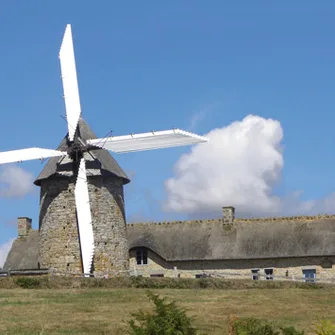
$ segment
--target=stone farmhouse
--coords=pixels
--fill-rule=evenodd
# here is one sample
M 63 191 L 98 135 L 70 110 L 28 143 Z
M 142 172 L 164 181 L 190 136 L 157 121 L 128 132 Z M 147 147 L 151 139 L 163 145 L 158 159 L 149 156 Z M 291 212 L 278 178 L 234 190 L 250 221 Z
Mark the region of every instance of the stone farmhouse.
M 223 218 L 211 220 L 135 223 L 127 225 L 126 233 L 129 253 L 129 268 L 126 272 L 130 275 L 138 275 L 156 277 L 201 277 L 205 274 L 229 278 L 249 278 L 254 280 L 289 279 L 312 281 L 335 281 L 335 216 L 295 217 L 248 219 L 235 219 L 235 209 L 231 207 L 223 207 Z M 39 231 L 31 229 L 31 218 L 18 218 L 18 237 L 15 241 L 4 265 L 4 270 L 36 270 L 41 268 L 39 261 L 40 257 L 38 245 L 41 238 Z

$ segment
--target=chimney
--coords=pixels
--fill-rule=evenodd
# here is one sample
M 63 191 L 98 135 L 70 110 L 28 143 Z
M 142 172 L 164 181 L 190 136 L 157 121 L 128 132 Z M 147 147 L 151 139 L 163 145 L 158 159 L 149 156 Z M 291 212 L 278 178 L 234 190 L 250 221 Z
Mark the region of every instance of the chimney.
M 19 217 L 18 220 L 18 236 L 19 238 L 23 238 L 27 237 L 27 236 L 29 232 L 32 228 L 32 219 L 31 219 L 27 217 Z
M 228 207 L 223 207 L 223 222 L 227 224 L 232 224 L 234 222 L 235 214 L 235 208 L 232 206 L 226 206 Z

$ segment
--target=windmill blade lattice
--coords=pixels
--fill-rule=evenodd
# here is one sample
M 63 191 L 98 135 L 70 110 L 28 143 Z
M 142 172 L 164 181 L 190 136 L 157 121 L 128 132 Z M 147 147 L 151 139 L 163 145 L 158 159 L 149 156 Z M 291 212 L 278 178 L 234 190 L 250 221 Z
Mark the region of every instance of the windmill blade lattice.
M 65 103 L 68 128 L 68 132 L 69 140 L 73 142 L 77 128 L 79 119 L 81 114 L 81 110 L 79 93 L 75 59 L 73 42 L 71 25 L 68 24 L 65 31 L 59 55 L 60 61 Z
M 208 141 L 206 138 L 195 134 L 178 129 L 168 130 L 155 132 L 136 134 L 122 136 L 110 137 L 103 139 L 98 139 L 88 140 L 86 143 L 109 150 L 116 153 L 123 153 L 139 151 L 159 149 L 173 147 L 189 145 Z
M 48 149 L 38 148 L 28 148 L 26 149 L 22 149 L 3 152 L 0 152 L 0 164 L 14 163 L 26 161 L 39 159 L 41 160 L 52 157 L 59 157 L 66 156 L 68 152 L 63 152 L 61 151 Z

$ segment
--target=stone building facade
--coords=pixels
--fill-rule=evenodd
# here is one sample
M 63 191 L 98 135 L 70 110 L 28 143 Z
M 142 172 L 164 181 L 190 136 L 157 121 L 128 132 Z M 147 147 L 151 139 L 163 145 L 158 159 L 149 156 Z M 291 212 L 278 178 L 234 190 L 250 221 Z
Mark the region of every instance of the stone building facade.
M 274 280 L 294 280 L 305 281 L 305 274 L 313 274 L 316 281 L 335 283 L 335 269 L 333 265 L 335 262 L 335 257 L 328 257 L 324 258 L 314 257 L 304 257 L 275 259 L 243 260 L 185 261 L 187 262 L 177 261 L 166 261 L 150 250 L 147 251 L 147 260 L 146 264 L 138 264 L 137 259 L 137 253 L 140 248 L 130 250 L 130 275 L 149 277 L 193 278 L 197 278 L 205 276 L 233 279 Z
M 253 279 L 311 280 L 335 282 L 335 215 L 285 217 L 273 218 L 235 219 L 235 209 L 231 207 L 223 207 L 223 218 L 211 220 L 203 220 L 148 223 L 136 223 L 128 226 L 128 241 L 130 248 L 130 269 L 132 274 L 147 276 L 189 277 L 193 278 L 205 275 L 227 278 L 248 278 Z

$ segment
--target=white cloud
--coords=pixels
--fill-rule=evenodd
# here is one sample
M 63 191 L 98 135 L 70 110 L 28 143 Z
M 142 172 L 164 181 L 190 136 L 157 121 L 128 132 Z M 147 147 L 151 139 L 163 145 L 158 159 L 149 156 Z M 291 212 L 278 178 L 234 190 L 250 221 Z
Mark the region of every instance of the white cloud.
M 282 211 L 291 215 L 304 214 L 308 214 L 312 215 L 322 213 L 326 213 L 330 214 L 334 213 L 335 209 L 335 193 L 331 193 L 324 198 L 311 200 L 303 201 L 301 199 L 302 192 L 296 192 L 286 197 L 282 201 Z
M 33 186 L 34 176 L 30 173 L 20 167 L 14 165 L 10 165 L 0 170 L 0 197 L 9 198 L 17 198 L 22 197 L 34 191 L 34 184 Z
M 2 268 L 4 264 L 7 257 L 8 252 L 10 251 L 12 244 L 14 240 L 15 239 L 12 239 L 8 241 L 1 245 L 0 246 L 0 268 Z
M 238 214 L 247 215 L 267 215 L 311 213 L 317 211 L 330 211 L 335 209 L 334 203 L 335 195 L 331 195 L 325 199 L 317 201 L 300 201 L 301 194 L 297 192 L 282 199 L 273 193 L 273 188 L 280 180 L 284 162 L 283 158 L 281 142 L 283 138 L 283 129 L 278 121 L 257 116 L 249 115 L 241 121 L 235 122 L 226 127 L 215 129 L 206 134 L 210 141 L 193 147 L 189 153 L 182 156 L 177 162 L 174 170 L 175 176 L 165 182 L 167 198 L 164 206 L 164 210 L 191 214 L 210 213 L 218 213 L 222 206 L 230 205 L 235 206 Z

